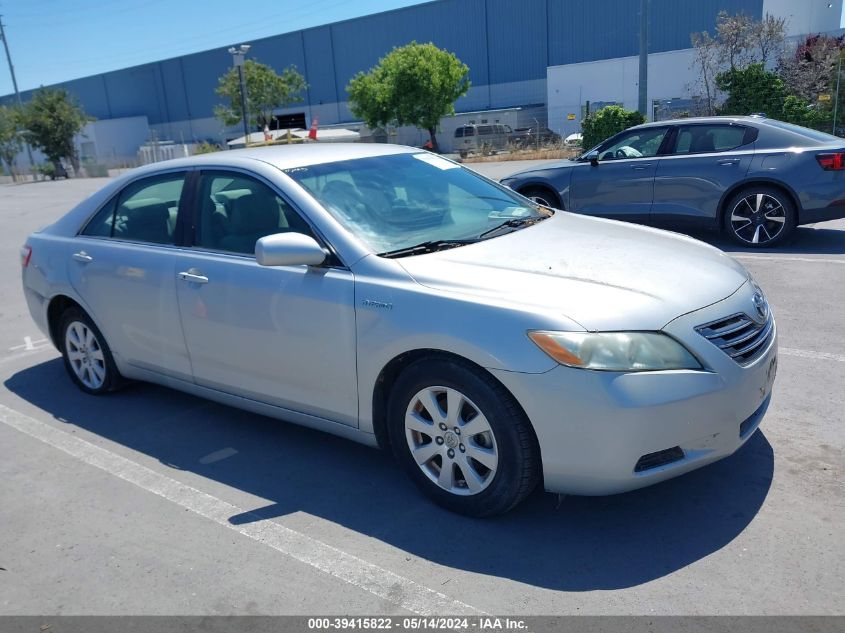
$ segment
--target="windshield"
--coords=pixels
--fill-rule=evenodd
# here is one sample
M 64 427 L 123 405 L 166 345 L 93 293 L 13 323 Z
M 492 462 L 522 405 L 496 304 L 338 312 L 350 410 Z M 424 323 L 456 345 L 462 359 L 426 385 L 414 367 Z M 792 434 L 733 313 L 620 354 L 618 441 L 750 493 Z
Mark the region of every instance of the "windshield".
M 286 169 L 285 173 L 303 187 L 345 227 L 376 253 L 386 253 L 430 242 L 474 240 L 493 236 L 490 230 L 503 225 L 515 228 L 549 216 L 550 212 L 505 188 L 494 184 L 450 161 L 430 153 L 402 153 Z

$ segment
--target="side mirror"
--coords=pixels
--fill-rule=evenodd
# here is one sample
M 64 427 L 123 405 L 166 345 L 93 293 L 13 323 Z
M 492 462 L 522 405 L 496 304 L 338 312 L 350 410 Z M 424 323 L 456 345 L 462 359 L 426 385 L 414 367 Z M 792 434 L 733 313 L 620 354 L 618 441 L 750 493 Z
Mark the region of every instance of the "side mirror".
M 326 254 L 320 245 L 311 237 L 300 233 L 291 232 L 269 235 L 261 238 L 256 242 L 255 255 L 257 263 L 263 266 L 282 266 L 303 265 L 316 266 L 322 264 L 326 258 Z
M 599 153 L 596 149 L 588 152 L 582 156 L 582 160 L 590 162 L 592 166 L 597 166 L 599 161 Z

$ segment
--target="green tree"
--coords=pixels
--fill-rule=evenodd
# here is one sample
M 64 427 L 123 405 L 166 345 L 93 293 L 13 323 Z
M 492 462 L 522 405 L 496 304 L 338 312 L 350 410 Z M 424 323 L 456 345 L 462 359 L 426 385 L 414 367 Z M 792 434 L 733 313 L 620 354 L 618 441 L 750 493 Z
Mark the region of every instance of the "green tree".
M 272 128 L 273 114 L 275 110 L 303 100 L 301 93 L 308 87 L 305 79 L 293 65 L 285 68 L 279 76 L 270 66 L 248 59 L 244 65 L 244 69 L 247 97 L 247 105 L 250 125 L 262 128 L 266 125 Z M 240 82 L 237 68 L 232 68 L 220 77 L 216 93 L 228 101 L 228 104 L 215 106 L 215 116 L 226 126 L 237 125 L 243 118 L 241 103 Z
M 811 128 L 829 130 L 831 122 L 831 110 L 819 107 L 819 104 L 811 105 L 799 97 L 794 95 L 788 95 L 784 101 L 782 111 L 779 118 L 784 121 Z
M 381 127 L 389 124 L 400 125 L 412 125 L 428 131 L 434 151 L 439 149 L 436 137 L 436 130 L 441 118 L 454 113 L 454 101 L 466 94 L 470 86 L 469 68 L 452 53 L 438 48 L 433 43 L 419 44 L 414 41 L 405 46 L 395 48 L 367 73 L 359 72 L 347 86 L 351 111 L 371 128 Z
M 787 95 L 784 81 L 774 73 L 766 71 L 762 63 L 755 63 L 741 69 L 735 68 L 724 71 L 716 76 L 716 84 L 718 88 L 727 94 L 727 98 L 718 110 L 719 115 L 747 115 L 755 113 L 764 113 L 771 118 L 780 118 L 783 113 L 783 106 Z
M 586 116 L 582 122 L 582 130 L 583 136 L 582 147 L 590 149 L 616 134 L 628 128 L 645 122 L 644 116 L 637 111 L 629 111 L 618 105 L 604 106 L 596 112 Z
M 742 70 L 753 64 L 761 64 L 765 67 L 771 61 L 778 58 L 783 51 L 786 41 L 787 24 L 786 19 L 773 16 L 767 13 L 761 20 L 755 20 L 743 14 L 730 15 L 725 11 L 720 11 L 717 16 L 715 36 L 707 32 L 691 33 L 691 41 L 694 51 L 694 57 L 690 68 L 698 74 L 693 85 L 702 99 L 701 114 L 710 115 L 715 113 L 715 104 L 719 97 L 716 76 L 722 72 Z
M 70 160 L 76 174 L 80 173 L 80 166 L 74 143 L 74 137 L 81 132 L 86 124 L 94 119 L 86 114 L 74 97 L 64 90 L 42 88 L 35 92 L 31 100 L 25 104 L 21 112 L 21 125 L 25 130 L 24 134 L 31 144 L 43 152 L 58 173 L 62 173 L 61 159 L 66 158 Z
M 4 106 L 0 106 L 0 159 L 6 166 L 13 179 L 16 178 L 14 161 L 22 146 L 21 139 L 21 133 L 19 129 L 19 114 L 16 108 Z

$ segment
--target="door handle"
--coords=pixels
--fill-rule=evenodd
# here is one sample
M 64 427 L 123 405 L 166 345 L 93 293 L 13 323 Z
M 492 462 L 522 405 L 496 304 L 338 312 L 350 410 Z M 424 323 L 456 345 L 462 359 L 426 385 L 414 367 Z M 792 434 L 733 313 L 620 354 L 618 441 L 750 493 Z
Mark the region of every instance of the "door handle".
M 631 165 L 631 169 L 634 170 L 644 170 L 653 166 L 653 164 L 633 164 L 635 165 Z
M 84 263 L 88 263 L 93 261 L 93 257 L 89 255 L 84 251 L 79 251 L 81 252 L 74 253 L 72 256 L 74 260 Z
M 740 162 L 739 159 L 723 159 L 718 161 L 718 164 L 722 166 L 729 166 L 738 164 Z
M 200 272 L 193 269 L 185 272 L 178 273 L 178 276 L 181 280 L 192 283 L 204 284 L 209 282 L 207 277 L 196 273 Z

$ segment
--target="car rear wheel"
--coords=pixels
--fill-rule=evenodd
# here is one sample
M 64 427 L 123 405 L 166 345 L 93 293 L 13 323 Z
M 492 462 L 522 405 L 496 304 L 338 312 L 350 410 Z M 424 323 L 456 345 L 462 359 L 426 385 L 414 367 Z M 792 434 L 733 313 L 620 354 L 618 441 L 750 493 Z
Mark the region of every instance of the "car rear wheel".
M 528 187 L 520 191 L 521 194 L 531 200 L 543 206 L 554 209 L 561 209 L 562 206 L 557 195 L 549 189 L 544 187 Z
M 478 517 L 503 513 L 515 506 L 531 492 L 539 480 L 539 452 L 535 438 L 523 411 L 503 386 L 471 365 L 450 359 L 417 361 L 404 371 L 393 386 L 388 406 L 389 433 L 394 454 L 415 483 L 434 501 L 452 511 Z
M 79 308 L 69 308 L 62 315 L 60 328 L 61 338 L 61 349 L 66 370 L 75 384 L 86 393 L 97 395 L 116 389 L 123 381 L 116 367 L 110 350 L 103 336 L 86 313 Z
M 786 195 L 777 189 L 761 186 L 744 189 L 734 196 L 726 205 L 725 229 L 729 236 L 737 243 L 747 247 L 762 248 L 774 246 L 785 240 L 794 230 L 796 223 L 796 215 L 793 203 Z

